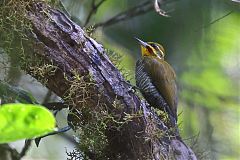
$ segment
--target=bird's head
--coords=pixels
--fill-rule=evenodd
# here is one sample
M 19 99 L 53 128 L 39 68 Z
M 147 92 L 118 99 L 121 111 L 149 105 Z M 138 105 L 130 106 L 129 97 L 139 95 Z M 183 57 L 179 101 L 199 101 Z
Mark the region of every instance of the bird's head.
M 135 38 L 139 43 L 141 46 L 141 50 L 143 58 L 145 56 L 150 56 L 157 57 L 161 59 L 164 59 L 165 53 L 165 51 L 162 45 L 159 44 L 154 42 L 145 42 L 137 38 Z

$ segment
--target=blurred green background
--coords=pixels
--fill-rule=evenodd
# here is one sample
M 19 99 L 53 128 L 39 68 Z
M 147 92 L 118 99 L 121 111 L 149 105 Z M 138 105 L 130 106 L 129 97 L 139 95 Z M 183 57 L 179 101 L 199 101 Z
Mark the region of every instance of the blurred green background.
M 115 24 L 97 27 L 93 32 L 92 36 L 105 47 L 114 51 L 122 56 L 120 68 L 124 68 L 129 72 L 131 83 L 135 83 L 134 76 L 134 69 L 136 60 L 140 57 L 140 49 L 133 37 L 137 37 L 146 41 L 152 41 L 161 43 L 164 47 L 166 51 L 166 60 L 172 65 L 176 72 L 179 91 L 179 123 L 183 139 L 186 139 L 186 143 L 192 144 L 194 149 L 201 158 L 206 159 L 212 159 L 231 160 L 240 159 L 240 51 L 240 3 L 235 3 L 228 0 L 165 0 L 164 5 L 160 7 L 169 12 L 170 18 L 161 16 L 155 11 L 153 7 L 147 12 L 137 16 L 134 16 L 124 21 L 119 21 Z M 89 29 L 92 26 L 106 21 L 121 12 L 128 10 L 145 2 L 144 0 L 105 0 L 95 13 L 91 17 L 89 22 L 85 27 Z M 92 0 L 62 0 L 62 4 L 75 22 L 84 27 L 88 15 L 92 8 Z M 154 4 L 154 0 L 149 0 L 149 3 Z M 101 0 L 96 0 L 97 4 Z M 40 96 L 38 92 L 35 96 Z

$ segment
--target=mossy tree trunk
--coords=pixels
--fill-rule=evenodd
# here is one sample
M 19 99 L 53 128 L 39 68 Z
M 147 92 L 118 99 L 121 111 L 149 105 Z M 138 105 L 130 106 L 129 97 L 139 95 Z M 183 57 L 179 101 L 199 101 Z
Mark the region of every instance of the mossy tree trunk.
M 21 66 L 26 72 L 36 78 L 59 96 L 63 98 L 70 107 L 70 110 L 76 110 L 80 111 L 82 116 L 74 120 L 75 124 L 79 119 L 79 124 L 83 126 L 94 126 L 94 122 L 105 122 L 101 129 L 96 126 L 96 130 L 99 128 L 104 135 L 104 140 L 95 139 L 99 145 L 99 149 L 87 147 L 83 150 L 85 155 L 92 159 L 106 158 L 113 159 L 180 159 L 184 160 L 189 159 L 196 159 L 195 155 L 192 150 L 175 137 L 169 137 L 168 128 L 154 112 L 148 108 L 144 102 L 131 90 L 131 86 L 126 82 L 121 74 L 115 66 L 110 61 L 103 47 L 97 42 L 91 38 L 76 24 L 60 11 L 52 8 L 43 2 L 34 2 L 27 6 L 27 18 L 30 22 L 32 29 L 28 34 L 30 40 L 23 41 L 23 48 L 25 48 L 25 58 L 26 64 Z M 82 138 L 80 143 L 85 143 L 83 138 Z

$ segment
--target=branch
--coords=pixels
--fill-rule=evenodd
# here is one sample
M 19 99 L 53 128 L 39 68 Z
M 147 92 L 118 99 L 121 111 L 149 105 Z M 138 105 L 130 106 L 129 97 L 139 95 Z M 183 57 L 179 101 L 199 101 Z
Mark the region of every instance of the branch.
M 110 159 L 160 159 L 164 158 L 181 160 L 188 159 L 197 159 L 192 150 L 173 134 L 160 118 L 143 102 L 139 98 L 135 93 L 130 90 L 131 86 L 126 82 L 121 74 L 116 67 L 112 64 L 107 55 L 104 48 L 94 40 L 86 35 L 82 29 L 68 18 L 65 14 L 49 6 L 42 2 L 33 2 L 28 9 L 28 18 L 32 25 L 32 38 L 34 42 L 33 48 L 29 54 L 33 52 L 37 59 L 45 58 L 45 61 L 55 65 L 54 70 L 54 74 L 46 72 L 44 77 L 36 72 L 33 68 L 43 68 L 40 66 L 33 66 L 24 68 L 29 74 L 40 80 L 44 80 L 46 86 L 70 104 L 70 109 L 80 110 L 85 116 L 84 122 L 89 123 L 89 121 L 96 121 L 98 120 L 88 116 L 90 112 L 97 114 L 108 112 L 107 117 L 111 116 L 112 122 L 107 123 L 105 134 L 106 135 L 108 144 L 103 151 L 104 156 Z M 90 157 L 95 157 L 92 151 L 84 152 Z M 115 121 L 122 126 L 117 128 L 113 125 Z M 135 14 L 141 14 L 142 13 L 139 9 L 135 9 Z M 104 25 L 117 22 L 114 20 Z M 123 19 L 126 16 L 121 17 L 116 19 Z M 86 113 L 83 111 L 88 109 Z M 126 15 L 132 15 L 131 13 Z
M 171 17 L 165 11 L 160 8 L 160 7 L 165 3 L 161 0 L 160 1 L 159 3 L 158 0 L 155 0 L 154 3 L 151 1 L 147 0 L 147 1 L 141 3 L 136 6 L 131 8 L 126 11 L 120 13 L 114 16 L 108 20 L 104 22 L 101 22 L 97 24 L 95 24 L 95 28 L 99 27 L 103 27 L 112 25 L 119 22 L 130 19 L 137 16 L 147 13 L 150 11 L 154 10 L 160 15 L 166 17 Z
M 103 2 L 107 1 L 105 0 L 101 0 L 99 3 L 95 4 L 95 0 L 92 0 L 92 8 L 88 15 L 85 23 L 84 26 L 86 26 L 89 22 L 93 14 L 95 14 L 100 6 L 104 3 Z
M 152 1 L 147 0 L 147 1 L 141 3 L 134 7 L 129 9 L 126 11 L 120 13 L 115 16 L 104 22 L 99 23 L 94 26 L 97 27 L 95 28 L 103 26 L 101 27 L 103 27 L 107 26 L 112 25 L 121 21 L 122 21 L 138 16 L 146 13 L 154 9 L 154 6 L 152 5 Z
M 107 26 L 112 25 L 119 22 L 130 19 L 137 16 L 147 13 L 147 12 L 155 10 L 159 15 L 166 17 L 170 17 L 171 16 L 167 15 L 167 12 L 166 12 L 159 7 L 162 5 L 163 5 L 163 1 L 158 2 L 158 0 L 155 0 L 154 3 L 151 1 L 148 0 L 141 3 L 136 6 L 131 8 L 126 11 L 120 13 L 116 15 L 108 20 L 104 22 L 101 22 L 95 25 L 96 29 L 98 27 L 103 27 Z
M 25 144 L 21 152 L 20 153 L 20 159 L 25 156 L 27 152 L 31 146 L 31 140 L 27 140 L 26 139 Z

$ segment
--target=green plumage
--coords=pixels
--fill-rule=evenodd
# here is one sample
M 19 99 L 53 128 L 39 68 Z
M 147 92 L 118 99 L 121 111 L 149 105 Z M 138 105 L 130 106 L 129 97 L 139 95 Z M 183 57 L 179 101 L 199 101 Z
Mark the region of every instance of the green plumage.
M 136 64 L 136 71 L 135 75 L 136 81 L 136 85 L 139 87 L 142 94 L 149 104 L 154 107 L 166 112 L 169 114 L 171 119 L 174 118 L 175 124 L 177 121 L 177 89 L 176 85 L 175 78 L 176 77 L 174 71 L 170 65 L 165 61 L 162 59 L 150 56 L 145 56 L 141 58 L 143 59 L 138 60 Z

